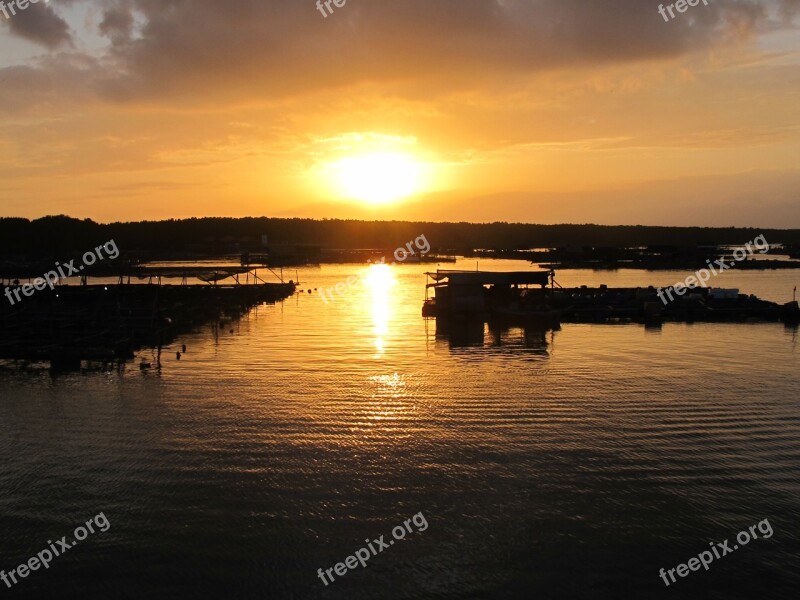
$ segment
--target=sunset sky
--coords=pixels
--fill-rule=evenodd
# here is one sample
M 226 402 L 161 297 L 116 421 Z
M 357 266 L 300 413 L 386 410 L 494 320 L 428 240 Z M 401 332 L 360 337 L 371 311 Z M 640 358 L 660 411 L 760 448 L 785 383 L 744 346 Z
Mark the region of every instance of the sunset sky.
M 286 216 L 421 220 L 788 227 L 800 227 L 800 0 L 711 0 L 665 22 L 652 0 L 349 0 L 324 18 L 313 0 L 50 0 L 0 19 L 0 216 L 36 217 L 56 213 L 105 221 L 211 216 Z

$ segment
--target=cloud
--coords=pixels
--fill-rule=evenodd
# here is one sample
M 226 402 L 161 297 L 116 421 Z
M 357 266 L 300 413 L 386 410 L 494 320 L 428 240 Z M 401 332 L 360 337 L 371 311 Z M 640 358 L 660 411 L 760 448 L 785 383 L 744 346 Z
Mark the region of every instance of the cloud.
M 63 46 L 71 45 L 73 40 L 67 22 L 56 13 L 52 5 L 41 0 L 35 4 L 31 3 L 23 11 L 15 4 L 16 14 L 5 21 L 12 33 L 27 40 L 43 45 L 50 49 L 54 49 Z
M 282 98 L 373 83 L 407 98 L 476 88 L 499 79 L 571 68 L 592 68 L 680 58 L 701 51 L 751 40 L 757 33 L 792 27 L 800 9 L 800 0 L 738 0 L 702 5 L 666 24 L 652 1 L 633 0 L 394 0 L 383 2 L 351 0 L 324 19 L 313 2 L 287 2 L 283 0 L 96 0 L 92 4 L 91 33 L 76 26 L 76 39 L 105 37 L 106 48 L 94 51 L 81 79 L 91 80 L 93 92 L 110 101 L 218 103 Z M 74 43 L 69 25 L 54 9 L 74 11 L 87 0 L 62 0 L 32 5 L 7 22 L 13 33 L 52 48 Z M 76 58 L 63 53 L 39 68 L 58 78 L 59 61 L 65 61 L 64 70 L 72 70 Z
M 99 32 L 108 38 L 114 63 L 108 67 L 103 92 L 117 99 L 129 99 L 194 95 L 199 91 L 218 97 L 238 93 L 244 85 L 254 95 L 278 96 L 368 82 L 447 82 L 461 86 L 499 74 L 527 74 L 567 67 L 605 65 L 674 58 L 727 43 L 739 43 L 762 31 L 792 26 L 798 11 L 799 0 L 744 0 L 701 6 L 665 24 L 653 2 L 636 0 L 395 0 L 384 3 L 351 0 L 324 19 L 312 1 L 287 3 L 283 0 L 238 0 L 233 4 L 212 0 L 132 0 L 123 4 L 106 0 Z M 216 81 L 215 91 L 209 91 L 208 81 Z
M 135 20 L 130 5 L 116 4 L 104 9 L 103 17 L 98 27 L 100 33 L 110 39 L 116 47 L 123 47 L 130 39 L 134 29 Z

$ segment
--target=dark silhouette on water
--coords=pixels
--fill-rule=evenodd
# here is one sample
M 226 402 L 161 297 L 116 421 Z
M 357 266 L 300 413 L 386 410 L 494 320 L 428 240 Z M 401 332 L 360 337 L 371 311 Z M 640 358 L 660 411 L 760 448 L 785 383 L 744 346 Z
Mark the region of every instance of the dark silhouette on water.
M 0 347 L 0 358 L 28 361 L 49 361 L 55 370 L 74 370 L 80 368 L 82 360 L 113 361 L 130 359 L 137 350 L 146 347 L 160 348 L 170 343 L 179 335 L 207 322 L 215 322 L 223 316 L 229 319 L 236 319 L 257 304 L 281 300 L 293 294 L 296 287 L 291 283 L 222 286 L 216 285 L 112 285 L 58 286 L 54 290 L 44 289 L 16 304 L 0 303 L 0 326 L 4 334 Z M 150 363 L 143 362 L 140 369 L 150 368 Z
M 283 243 L 295 246 L 296 252 L 304 246 L 313 245 L 322 249 L 369 249 L 394 250 L 391 242 L 410 239 L 423 233 L 433 242 L 436 252 L 471 253 L 474 249 L 525 250 L 534 248 L 591 247 L 595 253 L 609 247 L 624 248 L 652 247 L 685 248 L 700 246 L 738 245 L 763 234 L 773 244 L 785 243 L 800 247 L 800 230 L 783 230 L 723 227 L 717 228 L 683 227 L 577 225 L 568 224 L 546 225 L 498 222 L 485 224 L 421 222 L 292 219 L 274 218 L 197 218 L 165 221 L 100 224 L 87 219 L 80 220 L 61 215 L 32 220 L 20 218 L 0 218 L 0 265 L 4 262 L 68 256 L 112 239 L 135 260 L 166 259 L 188 259 L 226 254 L 260 253 L 264 251 L 263 235 L 277 248 Z M 315 257 L 299 256 L 300 264 Z M 369 254 L 357 258 L 363 263 Z
M 557 284 L 554 271 L 526 272 L 492 272 L 440 270 L 427 275 L 431 282 L 426 285 L 426 298 L 422 310 L 423 316 L 452 320 L 556 327 L 563 322 L 582 323 L 632 322 L 650 324 L 668 321 L 679 322 L 783 322 L 791 325 L 800 322 L 800 309 L 796 300 L 782 305 L 730 290 L 727 294 L 715 293 L 710 288 L 694 287 L 665 304 L 663 292 L 652 286 L 641 288 L 619 288 L 597 287 L 563 288 Z M 434 298 L 427 297 L 430 290 L 434 292 Z

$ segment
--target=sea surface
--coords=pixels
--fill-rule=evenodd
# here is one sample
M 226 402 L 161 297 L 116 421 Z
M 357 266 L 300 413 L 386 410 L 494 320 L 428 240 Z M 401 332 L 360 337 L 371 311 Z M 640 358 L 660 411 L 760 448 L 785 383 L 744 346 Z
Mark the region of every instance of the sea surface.
M 800 361 L 797 330 L 778 324 L 668 324 L 656 329 L 635 325 L 566 325 L 554 332 L 480 329 L 437 334 L 436 322 L 421 319 L 428 265 L 328 265 L 287 272 L 307 290 L 279 304 L 258 306 L 241 320 L 206 325 L 160 353 L 148 350 L 122 368 L 52 376 L 43 368 L 0 368 L 0 569 L 8 572 L 101 512 L 111 523 L 9 588 L 0 581 L 0 598 L 247 599 L 531 599 L 636 598 L 795 599 L 800 588 Z M 729 271 L 710 283 L 782 302 L 790 301 L 800 270 L 794 271 Z M 668 285 L 684 280 L 689 272 L 563 271 L 557 276 L 561 285 Z M 326 586 L 318 576 L 382 535 L 389 546 Z M 728 539 L 731 552 L 666 586 L 658 571 L 675 568 Z M 523 262 L 480 261 L 481 270 L 531 269 Z M 735 535 L 754 526 L 759 538 L 739 546 Z M 396 541 L 391 531 L 416 515 L 409 532 Z M 342 293 L 323 298 L 319 290 L 341 284 Z M 765 540 L 757 525 L 766 521 L 773 535 Z M 461 261 L 455 268 L 475 268 L 475 261 Z M 142 358 L 154 367 L 140 370 Z

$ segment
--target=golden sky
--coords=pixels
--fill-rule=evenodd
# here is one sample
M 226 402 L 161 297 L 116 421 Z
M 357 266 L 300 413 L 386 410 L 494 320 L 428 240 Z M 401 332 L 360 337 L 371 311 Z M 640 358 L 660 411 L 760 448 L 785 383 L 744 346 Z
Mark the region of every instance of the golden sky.
M 288 216 L 420 220 L 788 227 L 800 226 L 800 0 L 709 0 L 665 22 L 652 0 L 350 0 L 324 17 L 313 0 L 53 0 L 31 5 L 0 24 L 0 217 L 63 214 L 102 221 L 212 216 Z

